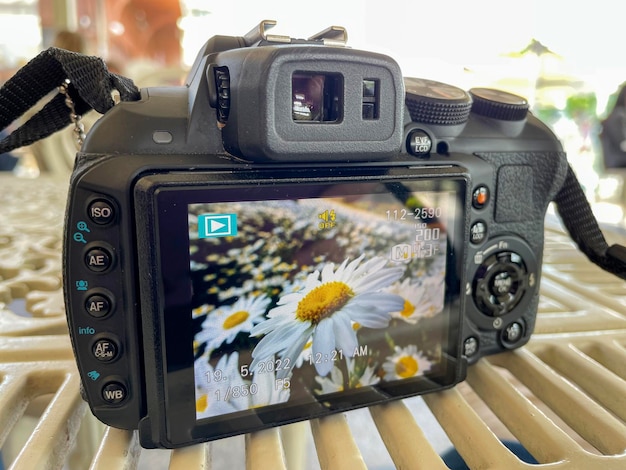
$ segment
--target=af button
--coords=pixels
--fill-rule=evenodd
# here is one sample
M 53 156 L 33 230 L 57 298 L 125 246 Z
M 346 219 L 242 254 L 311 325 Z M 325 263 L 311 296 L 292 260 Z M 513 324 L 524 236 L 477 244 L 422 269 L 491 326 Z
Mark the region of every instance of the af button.
M 87 296 L 85 303 L 85 311 L 91 316 L 95 318 L 102 318 L 108 315 L 113 309 L 113 301 L 111 300 L 112 296 L 108 292 L 104 293 L 98 292 L 94 292 Z
M 93 343 L 92 348 L 92 353 L 95 358 L 99 361 L 104 362 L 110 362 L 116 359 L 119 353 L 119 349 L 116 343 L 112 340 L 108 338 L 102 338 Z

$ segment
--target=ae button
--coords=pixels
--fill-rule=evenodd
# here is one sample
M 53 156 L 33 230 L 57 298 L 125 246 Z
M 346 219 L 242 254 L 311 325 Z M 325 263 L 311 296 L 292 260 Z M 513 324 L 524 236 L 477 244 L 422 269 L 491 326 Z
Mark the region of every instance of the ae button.
M 88 250 L 84 258 L 86 266 L 93 272 L 103 272 L 107 270 L 111 267 L 113 260 L 111 253 L 107 249 L 100 247 L 96 247 Z

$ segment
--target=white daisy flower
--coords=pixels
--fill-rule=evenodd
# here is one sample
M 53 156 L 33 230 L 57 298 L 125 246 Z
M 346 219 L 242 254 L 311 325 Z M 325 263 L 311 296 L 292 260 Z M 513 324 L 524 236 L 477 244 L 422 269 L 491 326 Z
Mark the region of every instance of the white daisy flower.
M 350 378 L 350 388 L 358 388 L 377 384 L 381 379 L 375 375 L 375 368 L 370 366 L 361 371 L 355 370 L 355 361 L 350 358 L 346 358 L 347 368 Z M 322 389 L 315 392 L 319 394 L 325 394 L 339 392 L 344 390 L 344 379 L 343 374 L 339 368 L 334 366 L 329 376 L 325 377 L 316 376 L 315 380 L 321 385 Z M 360 373 L 360 377 L 356 376 Z
M 277 306 L 268 313 L 268 319 L 253 328 L 251 336 L 264 336 L 253 350 L 252 370 L 257 363 L 278 354 L 283 359 L 288 358 L 294 365 L 308 340 L 312 337 L 312 355 L 330 356 L 334 350 L 341 350 L 346 357 L 351 357 L 358 345 L 356 332 L 352 326 L 353 322 L 368 328 L 386 328 L 391 318 L 390 312 L 401 310 L 404 302 L 400 296 L 380 291 L 400 278 L 405 270 L 401 267 L 386 268 L 387 259 L 376 257 L 362 264 L 363 255 L 349 263 L 347 258 L 335 271 L 335 265 L 331 263 L 325 265 L 321 272 L 316 271 L 308 276 L 301 290 L 282 296 Z M 325 377 L 332 369 L 333 361 L 322 361 L 315 365 L 318 374 Z M 278 378 L 283 378 L 279 372 Z
M 294 368 L 300 368 L 304 364 L 309 362 L 312 355 L 312 346 L 313 342 L 312 338 L 309 338 L 303 347 L 302 351 L 298 356 L 294 365 Z
M 432 363 L 420 353 L 415 345 L 411 345 L 404 348 L 397 346 L 395 348 L 395 352 L 392 356 L 388 356 L 383 366 L 386 380 L 395 380 L 404 379 L 421 375 L 430 370 Z
M 218 308 L 207 316 L 202 325 L 202 330 L 196 334 L 195 340 L 197 344 L 207 343 L 207 349 L 210 351 L 219 347 L 225 342 L 231 344 L 239 332 L 250 332 L 254 325 L 262 321 L 267 308 L 271 300 L 264 294 L 258 296 L 240 297 L 234 304 Z
M 290 396 L 290 388 L 287 380 L 277 380 L 274 370 L 262 373 L 254 373 L 252 383 L 254 386 L 254 393 L 249 394 L 249 401 L 248 408 L 254 408 L 287 402 Z
M 442 280 L 428 280 L 421 284 L 412 284 L 408 278 L 390 287 L 387 291 L 401 296 L 404 300 L 404 304 L 402 310 L 396 312 L 392 312 L 392 317 L 397 318 L 411 324 L 416 324 L 419 319 L 423 317 L 431 317 L 438 313 L 443 309 L 444 299 L 444 285 Z
M 321 395 L 326 394 L 340 392 L 344 390 L 344 382 L 343 375 L 340 369 L 334 366 L 329 375 L 330 376 L 324 377 L 316 376 L 315 379 L 321 386 L 321 390 L 316 390 L 316 393 L 321 394 Z
M 238 353 L 234 353 L 228 356 L 222 356 L 214 369 L 209 362 L 206 355 L 202 356 L 195 361 L 194 367 L 196 390 L 196 415 L 198 419 L 212 417 L 234 412 L 244 409 L 240 402 L 231 400 L 227 401 L 218 399 L 217 396 L 223 396 L 223 393 L 217 393 L 223 388 L 226 383 L 233 386 L 240 386 L 243 382 L 238 370 Z

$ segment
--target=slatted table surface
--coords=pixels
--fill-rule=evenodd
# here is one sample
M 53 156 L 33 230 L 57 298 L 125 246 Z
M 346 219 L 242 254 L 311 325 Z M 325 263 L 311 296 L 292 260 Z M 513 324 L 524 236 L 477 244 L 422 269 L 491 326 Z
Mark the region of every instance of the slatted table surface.
M 66 191 L 65 181 L 0 176 L 0 329 L 0 446 L 3 462 L 0 469 L 168 469 L 360 469 L 447 469 L 441 455 L 450 451 L 460 454 L 471 469 L 626 469 L 626 284 L 590 264 L 558 228 L 547 229 L 540 309 L 535 335 L 525 348 L 485 359 L 470 368 L 467 381 L 451 390 L 284 427 L 173 451 L 142 450 L 134 433 L 105 427 L 93 419 L 79 395 L 79 382 L 65 322 L 61 283 L 61 237 Z M 517 441 L 540 463 L 526 463 L 505 445 Z

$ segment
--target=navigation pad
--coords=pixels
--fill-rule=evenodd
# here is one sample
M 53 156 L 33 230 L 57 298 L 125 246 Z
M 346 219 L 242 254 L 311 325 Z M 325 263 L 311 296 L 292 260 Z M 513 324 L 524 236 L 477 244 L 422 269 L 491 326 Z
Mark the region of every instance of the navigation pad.
M 518 253 L 511 251 L 500 251 L 486 258 L 476 271 L 473 284 L 474 299 L 479 310 L 489 316 L 500 316 L 510 312 L 517 306 L 527 290 L 528 284 L 528 273 L 527 268 L 522 258 Z

